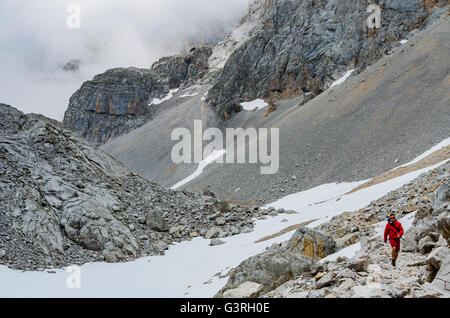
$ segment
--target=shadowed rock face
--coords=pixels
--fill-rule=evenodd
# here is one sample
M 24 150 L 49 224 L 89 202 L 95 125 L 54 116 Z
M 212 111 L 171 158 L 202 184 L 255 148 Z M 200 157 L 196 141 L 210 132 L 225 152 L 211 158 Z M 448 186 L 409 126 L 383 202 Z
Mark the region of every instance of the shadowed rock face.
M 113 69 L 94 77 L 93 81 L 88 81 L 71 97 L 68 109 L 65 114 L 64 125 L 73 130 L 79 132 L 82 137 L 89 141 L 100 144 L 143 125 L 150 117 L 150 108 L 147 103 L 149 99 L 162 96 L 169 91 L 154 73 L 148 70 L 133 68 L 127 69 Z
M 197 48 L 193 47 L 189 53 L 184 56 L 163 57 L 158 61 L 153 64 L 151 69 L 161 78 L 164 83 L 168 85 L 170 89 L 178 88 L 183 83 L 188 84 L 200 79 L 204 76 L 208 69 L 208 59 L 212 52 L 212 47 L 207 47 Z
M 440 13 L 446 15 L 445 1 L 395 0 L 386 0 L 378 1 L 382 11 L 382 28 L 377 30 L 368 29 L 366 22 L 369 15 L 366 11 L 369 4 L 365 1 L 350 0 L 346 1 L 327 0 L 323 1 L 308 0 L 304 1 L 270 0 L 260 0 L 259 8 L 262 25 L 250 38 L 231 54 L 215 85 L 208 94 L 208 101 L 217 107 L 218 114 L 227 119 L 237 109 L 240 102 L 261 97 L 285 97 L 310 92 L 317 95 L 324 91 L 335 79 L 340 78 L 345 71 L 356 68 L 362 69 L 376 61 L 393 48 L 398 41 L 406 38 L 409 32 L 422 27 L 433 8 L 444 7 Z M 254 11 L 247 13 L 254 15 Z
M 160 98 L 166 95 L 170 89 L 178 88 L 181 84 L 188 85 L 204 76 L 207 69 L 207 61 L 213 49 L 206 47 L 204 48 L 194 48 L 184 56 L 178 56 L 166 57 L 154 63 L 151 69 L 125 68 L 112 69 L 94 77 L 93 80 L 85 82 L 81 88 L 72 96 L 64 118 L 64 125 L 74 131 L 78 132 L 85 139 L 96 144 L 103 144 L 116 137 L 120 136 L 144 125 L 151 117 L 151 107 L 148 103 L 155 98 Z

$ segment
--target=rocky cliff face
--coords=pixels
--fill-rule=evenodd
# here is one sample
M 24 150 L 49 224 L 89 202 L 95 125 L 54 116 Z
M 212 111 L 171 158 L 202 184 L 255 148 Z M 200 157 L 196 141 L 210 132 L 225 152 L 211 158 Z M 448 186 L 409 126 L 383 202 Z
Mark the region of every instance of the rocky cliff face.
M 369 15 L 366 11 L 370 1 L 348 0 L 344 1 L 328 0 L 323 1 L 307 0 L 258 0 L 253 2 L 248 14 L 241 22 L 240 28 L 244 28 L 256 16 L 259 21 L 252 24 L 251 31 L 244 32 L 241 41 L 227 61 L 216 83 L 208 95 L 208 101 L 217 107 L 219 114 L 226 118 L 234 111 L 239 111 L 241 102 L 258 98 L 277 98 L 303 94 L 311 92 L 316 96 L 328 88 L 333 81 L 339 78 L 350 69 L 363 69 L 390 51 L 398 41 L 407 38 L 409 33 L 421 28 L 428 23 L 427 18 L 432 14 L 431 21 L 437 16 L 447 14 L 446 1 L 396 0 L 387 0 L 377 1 L 381 8 L 382 16 L 382 28 L 373 31 L 367 27 L 366 21 Z M 225 47 L 227 42 L 236 42 L 236 36 L 233 32 L 220 46 Z
M 134 68 L 126 69 L 113 69 L 96 76 L 90 81 L 85 82 L 81 88 L 71 97 L 69 105 L 64 117 L 64 125 L 69 128 L 80 133 L 82 137 L 89 141 L 101 144 L 113 138 L 125 133 L 142 125 L 150 119 L 150 108 L 148 104 L 149 99 L 162 96 L 168 92 L 167 87 L 161 83 L 158 77 L 152 71 Z
M 202 48 L 192 48 L 190 52 L 184 56 L 165 57 L 155 63 L 150 69 L 124 68 L 112 69 L 94 77 L 93 80 L 85 82 L 81 88 L 71 97 L 68 108 L 64 117 L 64 125 L 72 130 L 77 132 L 85 139 L 95 144 L 103 144 L 114 138 L 127 133 L 145 124 L 151 117 L 151 107 L 150 102 L 155 98 L 163 98 L 172 89 L 185 85 L 189 85 L 204 76 L 207 69 L 207 62 L 212 50 L 211 48 L 206 47 Z
M 151 68 L 161 79 L 164 84 L 168 85 L 170 89 L 178 88 L 183 84 L 188 85 L 202 78 L 208 70 L 208 60 L 212 52 L 212 47 L 205 47 L 197 48 L 193 47 L 188 54 L 183 56 L 165 57 L 154 63 Z
M 241 207 L 216 200 L 210 193 L 204 195 L 173 191 L 150 182 L 132 173 L 120 163 L 108 155 L 94 148 L 63 127 L 60 123 L 38 115 L 26 115 L 7 105 L 0 104 L 0 221 L 0 263 L 18 269 L 34 270 L 49 266 L 62 266 L 97 261 L 114 262 L 132 260 L 136 257 L 163 253 L 169 244 L 199 236 L 224 237 L 250 230 L 253 225 L 252 218 L 262 214 L 258 208 Z

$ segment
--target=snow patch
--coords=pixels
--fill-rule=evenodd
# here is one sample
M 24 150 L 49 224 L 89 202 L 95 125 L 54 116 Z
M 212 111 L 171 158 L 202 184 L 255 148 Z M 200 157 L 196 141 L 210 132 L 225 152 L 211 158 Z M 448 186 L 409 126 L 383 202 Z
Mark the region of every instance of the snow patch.
M 402 40 L 398 42 L 402 45 L 408 43 L 408 40 L 404 39 L 402 39 Z
M 212 163 L 219 158 L 223 156 L 226 152 L 227 151 L 223 149 L 219 151 L 214 150 L 209 156 L 199 163 L 199 164 L 195 172 L 188 177 L 174 185 L 171 189 L 175 190 L 190 182 L 191 181 L 201 175 L 206 167 L 207 166 Z
M 171 99 L 175 93 L 179 91 L 179 89 L 172 89 L 174 90 L 170 90 L 168 94 L 164 98 L 160 99 L 156 98 L 149 104 L 149 106 L 154 105 L 158 105 L 162 103 Z
M 355 70 L 354 68 L 353 70 L 351 70 L 347 71 L 343 77 L 337 80 L 331 84 L 330 88 L 340 85 L 346 81 L 352 74 Z
M 269 105 L 269 104 L 262 99 L 256 99 L 256 100 L 248 102 L 244 102 L 239 105 L 243 106 L 244 110 L 251 111 L 258 110 L 263 108 Z

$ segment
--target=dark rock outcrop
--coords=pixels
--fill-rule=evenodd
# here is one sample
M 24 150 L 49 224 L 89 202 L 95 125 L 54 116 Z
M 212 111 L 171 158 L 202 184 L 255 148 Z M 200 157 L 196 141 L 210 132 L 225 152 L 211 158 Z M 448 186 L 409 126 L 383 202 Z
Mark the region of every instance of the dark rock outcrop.
M 64 117 L 64 125 L 72 130 L 77 132 L 88 141 L 99 144 L 105 143 L 112 138 L 119 136 L 143 125 L 150 119 L 150 108 L 148 104 L 149 99 L 163 96 L 168 90 L 154 73 L 148 70 L 133 68 L 121 69 L 112 69 L 102 74 L 95 76 L 92 81 L 88 81 L 71 97 L 69 105 Z
M 212 52 L 212 47 L 205 47 L 197 48 L 193 47 L 188 54 L 181 56 L 163 57 L 152 65 L 151 70 L 155 72 L 170 89 L 178 88 L 183 84 L 187 85 L 203 77 L 208 70 L 208 59 Z
M 261 27 L 237 49 L 232 53 L 221 73 L 218 80 L 208 94 L 207 100 L 217 107 L 219 114 L 226 118 L 236 109 L 241 102 L 258 98 L 272 98 L 285 97 L 312 92 L 315 96 L 326 90 L 333 81 L 340 77 L 349 69 L 363 69 L 390 51 L 401 40 L 407 38 L 410 32 L 423 27 L 434 8 L 439 8 L 441 14 L 446 15 L 445 1 L 397 0 L 385 0 L 377 1 L 382 10 L 382 28 L 373 30 L 368 28 L 366 21 L 369 15 L 366 11 L 371 1 L 348 0 L 344 1 L 328 0 L 323 1 L 307 0 L 258 0 L 247 15 L 256 15 L 255 10 L 260 12 Z M 433 14 L 433 20 L 439 14 Z

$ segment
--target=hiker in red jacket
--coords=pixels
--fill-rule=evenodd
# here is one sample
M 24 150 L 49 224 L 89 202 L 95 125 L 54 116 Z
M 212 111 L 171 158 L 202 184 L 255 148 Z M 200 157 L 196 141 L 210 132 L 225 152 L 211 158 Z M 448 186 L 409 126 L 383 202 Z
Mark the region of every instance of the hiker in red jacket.
M 400 251 L 400 240 L 404 234 L 404 231 L 402 226 L 401 223 L 396 220 L 395 214 L 391 214 L 389 217 L 388 223 L 385 230 L 384 237 L 384 242 L 387 243 L 387 238 L 389 235 L 389 240 L 392 247 L 392 264 L 395 268 L 398 255 Z

